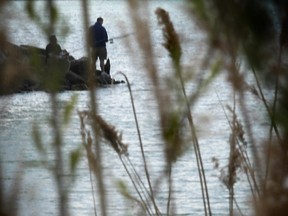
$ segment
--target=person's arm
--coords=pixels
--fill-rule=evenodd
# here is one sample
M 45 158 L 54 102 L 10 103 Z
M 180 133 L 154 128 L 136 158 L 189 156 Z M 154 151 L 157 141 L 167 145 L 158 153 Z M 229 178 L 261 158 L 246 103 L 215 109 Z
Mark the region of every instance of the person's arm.
M 108 42 L 108 35 L 106 29 L 104 27 L 105 32 L 104 30 L 105 36 L 105 42 Z

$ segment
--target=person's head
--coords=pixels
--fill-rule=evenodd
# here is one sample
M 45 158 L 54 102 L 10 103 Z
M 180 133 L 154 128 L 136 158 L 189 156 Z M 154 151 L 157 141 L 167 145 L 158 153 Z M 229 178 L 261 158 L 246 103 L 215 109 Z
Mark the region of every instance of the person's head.
M 97 19 L 97 23 L 103 24 L 103 20 L 104 21 L 102 17 L 98 17 Z
M 55 35 L 51 35 L 49 38 L 50 43 L 55 44 L 57 43 L 57 39 Z

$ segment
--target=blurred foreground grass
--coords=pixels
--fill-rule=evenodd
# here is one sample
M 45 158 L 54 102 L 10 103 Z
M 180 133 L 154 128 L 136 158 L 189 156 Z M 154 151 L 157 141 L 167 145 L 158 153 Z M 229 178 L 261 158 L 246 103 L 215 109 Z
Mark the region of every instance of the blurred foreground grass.
M 62 149 L 63 137 L 60 126 L 68 122 L 76 101 L 73 97 L 63 110 L 58 109 L 57 92 L 49 92 L 52 112 L 50 127 L 53 131 L 53 145 L 56 161 L 52 170 L 59 198 L 59 215 L 69 215 L 69 206 L 68 191 L 63 178 L 64 163 L 70 163 L 71 172 L 75 172 L 81 157 L 86 154 L 89 164 L 92 193 L 100 198 L 101 209 L 96 209 L 94 200 L 94 215 L 107 215 L 107 203 L 106 192 L 102 171 L 101 144 L 105 139 L 117 154 L 133 185 L 137 197 L 130 194 L 123 182 L 118 185 L 124 198 L 136 203 L 139 208 L 139 215 L 175 215 L 173 207 L 178 201 L 173 199 L 173 166 L 188 148 L 193 148 L 197 165 L 202 193 L 203 207 L 205 215 L 213 215 L 213 210 L 210 205 L 209 193 L 201 151 L 201 144 L 198 140 L 192 107 L 201 96 L 201 91 L 209 86 L 219 74 L 225 74 L 227 81 L 233 88 L 234 100 L 231 107 L 223 108 L 228 112 L 227 121 L 231 129 L 230 134 L 227 171 L 222 175 L 222 181 L 229 191 L 229 215 L 241 215 L 241 209 L 237 209 L 237 201 L 234 196 L 234 187 L 237 180 L 237 171 L 242 170 L 247 177 L 251 194 L 247 194 L 247 199 L 253 197 L 254 215 L 285 215 L 288 210 L 288 190 L 287 186 L 288 166 L 287 150 L 288 112 L 287 53 L 288 5 L 285 1 L 275 0 L 266 1 L 254 0 L 249 1 L 223 0 L 185 0 L 186 8 L 178 12 L 191 14 L 191 19 L 184 22 L 196 22 L 207 37 L 208 50 L 201 66 L 208 71 L 208 78 L 197 84 L 196 91 L 188 94 L 185 87 L 188 82 L 199 82 L 192 76 L 187 76 L 181 63 L 182 55 L 181 42 L 167 11 L 159 8 L 154 12 L 163 33 L 163 45 L 171 59 L 174 72 L 168 80 L 173 80 L 176 84 L 172 88 L 169 81 L 165 82 L 157 71 L 148 19 L 142 15 L 147 15 L 149 1 L 128 0 L 127 4 L 130 10 L 139 46 L 144 55 L 143 64 L 153 85 L 153 92 L 158 105 L 159 123 L 163 140 L 166 166 L 162 178 L 168 181 L 167 208 L 160 210 L 154 194 L 156 185 L 152 184 L 150 177 L 133 99 L 133 92 L 130 87 L 129 80 L 124 74 L 131 97 L 131 101 L 141 149 L 146 179 L 141 179 L 129 158 L 127 145 L 122 143 L 121 133 L 98 114 L 94 85 L 89 86 L 90 110 L 79 110 L 79 119 L 83 146 L 69 153 L 69 161 L 65 161 Z M 19 75 L 24 76 L 30 72 L 28 67 L 21 67 L 22 63 L 17 62 L 17 54 L 8 48 L 9 39 L 4 26 L 10 17 L 4 16 L 4 6 L 10 2 L 2 0 L 0 4 L 1 9 L 0 50 L 0 90 L 3 95 L 19 81 Z M 249 91 L 258 96 L 265 106 L 270 123 L 267 140 L 255 140 L 251 127 L 253 123 L 248 114 L 245 93 Z M 34 1 L 26 1 L 26 12 L 30 17 L 48 37 L 51 32 L 57 31 L 56 24 L 60 19 L 55 2 L 50 0 L 42 4 L 47 8 L 49 22 L 39 22 L 41 16 L 34 8 Z M 15 187 L 9 194 L 4 194 L 0 187 L 0 215 L 18 215 L 17 206 L 18 191 L 21 184 L 21 176 L 16 178 Z M 31 133 L 40 153 L 45 154 L 40 133 L 35 125 Z M 82 0 L 84 27 L 88 30 L 88 11 L 89 1 Z M 252 89 L 247 83 L 247 73 L 253 75 L 256 87 Z M 273 91 L 273 98 L 268 100 L 264 94 L 263 89 Z M 263 145 L 264 153 L 257 150 L 258 144 Z M 184 140 L 185 134 L 189 134 L 190 140 Z M 176 105 L 173 99 L 176 94 L 178 103 Z M 187 122 L 189 129 L 185 128 L 183 122 Z M 86 45 L 88 58 L 89 54 L 88 43 Z M 98 195 L 93 188 L 96 184 Z M 243 121 L 239 120 L 239 116 L 243 116 Z M 66 28 L 64 34 L 70 33 Z M 61 121 L 63 114 L 66 120 Z M 217 167 L 217 157 L 214 161 Z M 93 179 L 98 179 L 95 185 Z M 192 69 L 188 73 L 194 74 Z

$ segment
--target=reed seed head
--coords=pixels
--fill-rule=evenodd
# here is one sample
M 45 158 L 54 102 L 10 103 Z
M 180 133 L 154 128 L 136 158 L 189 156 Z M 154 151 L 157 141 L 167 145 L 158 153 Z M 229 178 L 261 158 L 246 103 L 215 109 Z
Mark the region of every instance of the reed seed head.
M 175 30 L 172 22 L 171 22 L 169 14 L 165 10 L 161 8 L 157 8 L 155 13 L 156 13 L 158 20 L 158 24 L 163 27 L 162 30 L 165 41 L 163 44 L 163 45 L 168 51 L 174 62 L 175 63 L 179 64 L 180 63 L 181 53 L 181 46 L 179 40 L 178 35 Z

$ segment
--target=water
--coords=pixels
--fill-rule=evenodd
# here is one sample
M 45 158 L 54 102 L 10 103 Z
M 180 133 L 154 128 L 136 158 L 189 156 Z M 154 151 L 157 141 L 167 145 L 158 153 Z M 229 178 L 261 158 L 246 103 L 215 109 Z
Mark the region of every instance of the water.
M 49 120 L 51 114 L 49 94 L 41 92 L 26 93 L 1 98 L 0 126 L 1 136 L 0 140 L 1 144 L 0 155 L 3 172 L 3 179 L 6 193 L 12 190 L 12 186 L 17 176 L 21 178 L 21 186 L 19 196 L 19 215 L 57 215 L 57 195 L 53 176 L 46 165 L 40 165 L 36 162 L 45 159 L 37 150 L 31 137 L 31 129 L 33 124 L 37 124 L 47 151 L 46 157 L 50 165 L 54 163 L 54 155 L 51 147 L 52 135 Z M 229 126 L 221 105 L 232 105 L 232 98 L 231 89 L 225 80 L 226 76 L 219 76 L 207 90 L 201 94 L 200 99 L 192 109 L 206 171 L 213 215 L 228 215 L 228 191 L 218 178 L 220 172 L 213 168 L 212 157 L 219 158 L 222 168 L 227 161 L 228 154 Z M 157 107 L 152 90 L 152 86 L 141 63 L 141 58 L 135 42 L 135 35 L 131 34 L 127 37 L 120 39 L 115 39 L 113 44 L 108 44 L 108 54 L 111 61 L 111 74 L 116 79 L 124 79 L 117 71 L 125 72 L 131 83 L 141 133 L 152 181 L 159 179 L 164 168 L 163 144 L 158 123 Z M 171 72 L 171 66 L 168 54 L 162 46 L 162 33 L 157 24 L 154 12 L 157 7 L 162 7 L 169 12 L 176 29 L 180 33 L 180 37 L 183 47 L 183 64 L 197 68 L 205 52 L 205 36 L 182 10 L 182 1 L 153 1 L 150 6 L 150 22 L 153 45 L 155 49 L 157 66 L 161 76 Z M 129 156 L 138 171 L 143 174 L 143 164 L 141 158 L 138 138 L 127 85 L 126 84 L 97 89 L 97 100 L 99 107 L 99 113 L 110 123 L 123 133 L 123 141 L 129 144 Z M 195 156 L 191 148 L 175 163 L 173 172 L 175 207 L 176 215 L 203 215 L 204 213 Z M 125 182 L 128 186 L 130 191 L 134 193 L 132 186 L 122 165 L 115 152 L 108 146 L 104 144 L 104 172 L 107 191 L 109 215 L 135 215 L 139 210 L 133 202 L 124 200 L 117 189 L 116 182 L 120 180 Z M 99 15 L 104 18 L 104 24 L 110 37 L 116 37 L 133 32 L 129 11 L 124 1 L 92 1 L 89 19 L 91 26 Z M 74 57 L 79 58 L 85 55 L 83 40 L 84 36 L 80 1 L 58 1 L 61 17 L 65 17 L 66 23 L 72 29 L 67 37 L 58 36 L 61 46 L 69 51 Z M 87 159 L 83 156 L 74 175 L 75 180 L 71 185 L 69 194 L 71 215 L 94 215 L 93 202 Z M 17 44 L 28 44 L 44 48 L 47 42 L 43 34 L 22 12 L 23 2 L 14 2 L 12 7 L 7 10 L 17 14 L 16 18 L 9 21 L 9 35 L 12 41 Z M 78 99 L 70 124 L 62 127 L 64 135 L 64 152 L 68 154 L 81 146 L 80 125 L 76 110 L 89 110 L 89 94 L 85 91 L 78 92 L 63 92 L 58 95 L 58 99 L 62 108 L 75 94 Z M 257 138 L 266 136 L 261 130 L 265 126 L 264 115 L 264 109 L 256 99 L 248 95 L 248 103 L 253 121 L 258 123 L 253 125 Z M 248 187 L 243 175 L 236 185 L 236 197 L 241 208 L 247 215 L 250 211 Z M 164 213 L 167 200 L 167 189 L 165 180 L 157 190 L 157 201 Z M 187 90 L 192 91 L 197 84 L 191 83 Z M 41 12 L 44 2 L 39 1 L 37 6 Z M 74 178 L 67 170 L 67 182 Z M 133 52 L 127 44 L 131 45 Z

